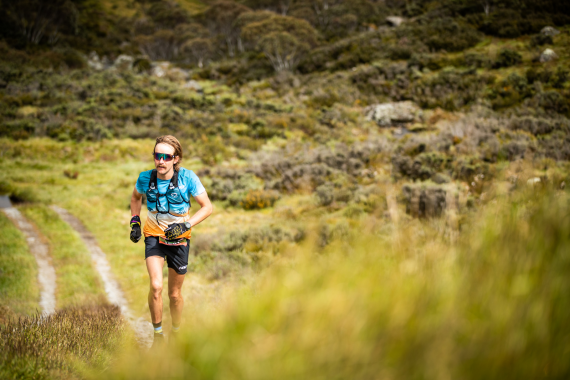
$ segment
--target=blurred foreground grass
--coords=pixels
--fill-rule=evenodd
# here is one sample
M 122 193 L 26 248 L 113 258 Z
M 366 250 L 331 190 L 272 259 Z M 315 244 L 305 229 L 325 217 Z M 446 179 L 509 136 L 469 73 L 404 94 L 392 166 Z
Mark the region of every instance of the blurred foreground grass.
M 49 316 L 35 315 L 19 318 L 0 326 L 0 379 L 41 379 L 64 378 L 81 378 L 87 370 L 100 372 L 108 366 L 113 357 L 113 353 L 129 340 L 125 338 L 124 324 L 118 307 L 106 305 L 105 306 L 68 308 Z
M 445 379 L 566 378 L 570 372 L 570 277 L 570 238 L 569 199 L 565 192 L 549 193 L 524 189 L 520 193 L 492 201 L 466 225 L 457 243 L 452 243 L 438 222 L 404 222 L 399 226 L 369 227 L 366 222 L 343 239 L 320 251 L 311 244 L 287 253 L 250 285 L 235 294 L 230 292 L 217 307 L 197 308 L 188 304 L 183 336 L 175 349 L 148 355 L 133 353 L 120 360 L 112 372 L 114 378 L 275 379 Z

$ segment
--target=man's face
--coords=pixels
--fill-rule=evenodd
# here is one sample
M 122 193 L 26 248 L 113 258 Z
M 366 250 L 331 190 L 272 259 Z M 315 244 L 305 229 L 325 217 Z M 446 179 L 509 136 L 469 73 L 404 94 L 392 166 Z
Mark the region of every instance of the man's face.
M 165 175 L 171 172 L 175 163 L 179 162 L 179 157 L 175 157 L 172 161 L 166 161 L 163 159 L 158 160 L 154 159 L 155 166 L 157 169 L 158 174 Z M 155 148 L 155 153 L 163 153 L 171 155 L 174 155 L 175 150 L 174 147 L 164 143 L 158 143 Z

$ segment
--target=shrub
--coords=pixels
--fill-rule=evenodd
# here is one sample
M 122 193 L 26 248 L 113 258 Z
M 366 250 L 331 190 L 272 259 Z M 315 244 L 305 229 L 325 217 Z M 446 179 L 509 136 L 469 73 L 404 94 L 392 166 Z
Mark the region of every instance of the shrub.
M 552 36 L 546 35 L 540 33 L 532 36 L 530 42 L 530 46 L 533 47 L 542 46 L 548 44 L 553 44 L 553 41 Z
M 279 194 L 275 191 L 257 190 L 250 190 L 240 203 L 242 207 L 246 210 L 261 209 L 269 207 L 273 207 L 276 201 L 280 198 Z
M 480 41 L 480 34 L 474 29 L 467 25 L 461 25 L 452 19 L 446 18 L 439 18 L 421 30 L 421 35 L 420 37 L 429 48 L 435 50 L 443 50 L 452 52 L 464 50 L 473 46 Z
M 316 188 L 315 191 L 315 195 L 317 203 L 320 206 L 326 206 L 331 205 L 334 200 L 334 187 L 330 184 L 327 183 Z
M 508 48 L 503 48 L 499 53 L 494 63 L 493 67 L 497 68 L 501 68 L 514 66 L 519 64 L 522 62 L 522 58 L 521 54 L 513 50 Z

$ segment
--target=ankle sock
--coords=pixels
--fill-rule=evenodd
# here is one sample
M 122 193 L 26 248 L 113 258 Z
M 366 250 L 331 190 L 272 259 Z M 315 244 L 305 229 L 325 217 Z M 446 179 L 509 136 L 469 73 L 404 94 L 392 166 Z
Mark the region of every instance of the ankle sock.
M 162 322 L 157 322 L 159 323 L 153 323 L 154 331 L 155 336 L 157 334 L 158 334 L 162 335 L 163 333 L 162 326 Z
M 180 326 L 176 326 L 172 325 L 172 332 L 178 333 L 180 329 Z

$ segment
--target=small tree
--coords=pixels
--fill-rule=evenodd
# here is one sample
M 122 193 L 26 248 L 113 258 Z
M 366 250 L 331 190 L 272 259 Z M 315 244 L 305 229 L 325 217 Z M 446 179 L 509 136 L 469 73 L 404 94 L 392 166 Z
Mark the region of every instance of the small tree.
M 213 45 L 211 40 L 206 38 L 195 38 L 186 42 L 183 46 L 183 53 L 187 56 L 201 68 L 203 67 L 203 62 L 207 59 L 212 55 L 213 51 Z
M 222 0 L 217 0 L 202 14 L 202 16 L 212 35 L 221 37 L 225 44 L 225 49 L 230 57 L 235 56 L 236 47 L 240 46 L 240 35 L 239 30 L 235 24 L 236 19 L 244 12 L 250 11 L 250 8 L 232 1 Z
M 54 43 L 58 38 L 58 31 L 64 28 L 71 28 L 74 32 L 77 25 L 78 13 L 76 6 L 71 0 L 20 0 L 3 2 L 2 6 L 6 7 L 6 13 L 14 22 L 18 27 L 20 32 L 27 41 L 33 44 L 39 44 L 46 35 L 49 42 Z
M 260 49 L 270 61 L 276 72 L 287 71 L 292 71 L 309 49 L 309 44 L 301 42 L 295 37 L 289 33 L 285 32 L 273 32 L 260 39 L 258 46 Z
M 255 22 L 247 25 L 242 29 L 242 34 L 246 40 L 252 42 L 270 61 L 277 72 L 286 70 L 290 71 L 294 69 L 309 49 L 317 45 L 317 32 L 307 21 L 285 16 L 275 16 L 259 22 Z

